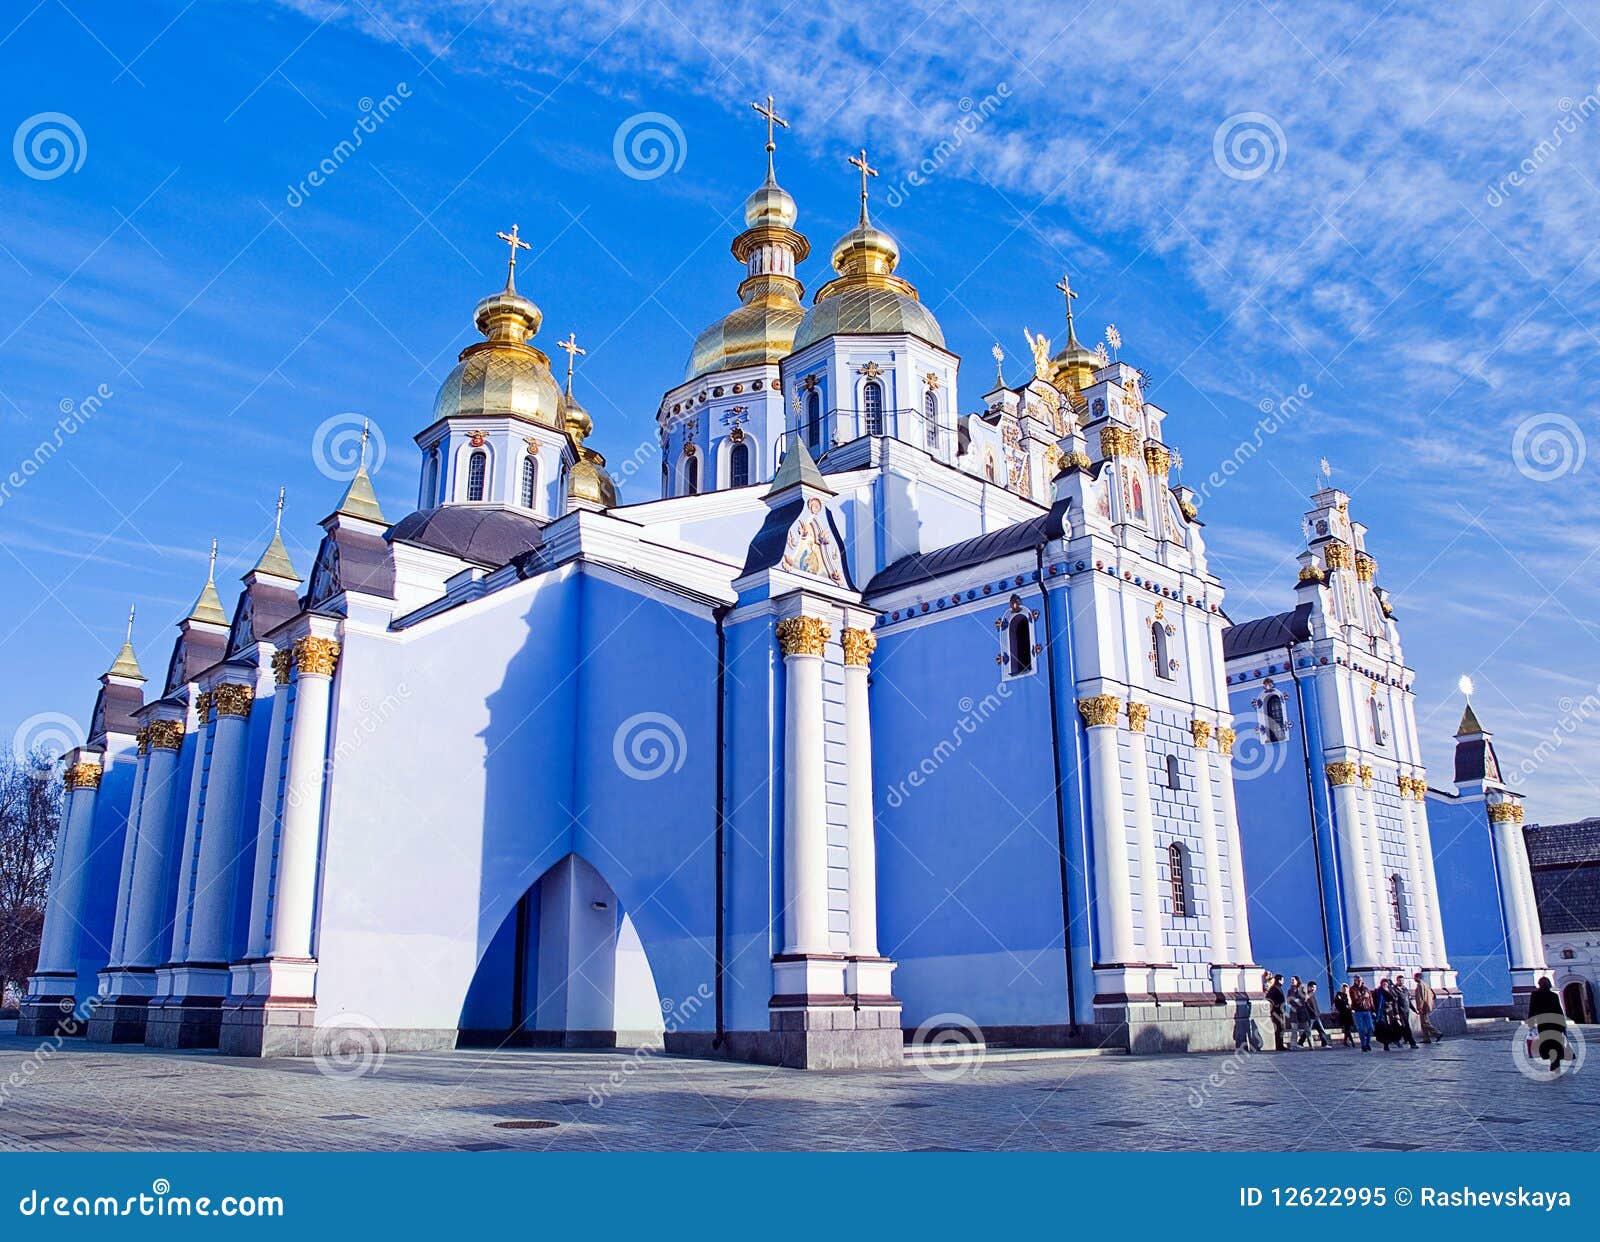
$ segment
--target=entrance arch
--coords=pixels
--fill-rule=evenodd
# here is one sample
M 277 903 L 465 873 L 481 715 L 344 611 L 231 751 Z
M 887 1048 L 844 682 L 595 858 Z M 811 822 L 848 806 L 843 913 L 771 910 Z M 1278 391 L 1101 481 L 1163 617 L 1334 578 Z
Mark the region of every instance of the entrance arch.
M 465 1046 L 612 1047 L 661 1047 L 665 1033 L 662 1010 L 654 975 L 633 922 L 600 872 L 578 854 L 568 854 L 542 875 L 517 902 L 485 949 L 466 995 L 459 1021 L 459 1043 Z
M 1572 1021 L 1584 1024 L 1593 1024 L 1596 1020 L 1596 1014 L 1593 990 L 1587 981 L 1580 979 L 1573 979 L 1565 984 L 1562 989 L 1562 1003 L 1565 1014 Z

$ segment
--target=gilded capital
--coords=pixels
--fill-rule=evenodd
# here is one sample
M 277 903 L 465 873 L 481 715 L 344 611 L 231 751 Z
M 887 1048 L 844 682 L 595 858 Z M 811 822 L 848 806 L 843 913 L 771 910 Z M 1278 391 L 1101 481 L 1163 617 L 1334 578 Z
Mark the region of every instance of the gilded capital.
M 1127 705 L 1127 714 L 1130 731 L 1144 734 L 1150 713 L 1150 708 L 1148 704 L 1136 702 L 1130 700 Z
M 331 677 L 334 672 L 340 652 L 340 645 L 334 640 L 307 635 L 295 641 L 292 649 L 295 668 L 299 675 L 317 675 Z
M 796 655 L 813 656 L 822 656 L 830 636 L 830 631 L 826 621 L 821 618 L 808 616 L 797 616 L 781 620 L 776 627 L 776 632 L 784 658 Z
M 1344 544 L 1337 542 L 1330 542 L 1324 550 L 1324 562 L 1329 570 L 1348 568 L 1350 564 L 1350 549 Z
M 1365 552 L 1357 552 L 1355 556 L 1355 569 L 1357 578 L 1366 581 L 1371 581 L 1375 576 L 1377 566 L 1375 559 Z
M 1217 731 L 1218 751 L 1223 755 L 1231 755 L 1236 738 L 1236 733 L 1233 728 L 1220 725 Z
M 238 717 L 247 717 L 250 713 L 255 693 L 254 686 L 228 683 L 217 686 L 212 696 L 219 717 L 223 715 Z
M 1144 456 L 1147 467 L 1156 475 L 1166 475 L 1169 471 L 1171 463 L 1171 452 L 1166 446 L 1155 443 L 1147 443 L 1144 447 Z
M 82 788 L 97 789 L 101 781 L 102 769 L 99 763 L 79 762 L 66 767 L 63 778 L 65 790 L 70 791 Z
M 149 730 L 147 726 L 141 726 L 135 731 L 136 753 L 141 756 L 147 754 L 150 746 Z
M 1140 448 L 1133 433 L 1127 429 L 1116 425 L 1108 425 L 1100 431 L 1100 447 L 1102 456 L 1106 458 L 1136 456 Z
M 1115 726 L 1122 709 L 1122 700 L 1116 695 L 1098 695 L 1077 700 L 1077 706 L 1087 727 Z
M 1375 773 L 1373 768 L 1368 765 L 1361 765 L 1359 769 L 1359 777 L 1364 788 L 1371 789 L 1373 786 Z
M 1358 778 L 1358 766 L 1353 762 L 1345 761 L 1326 764 L 1326 773 L 1329 783 L 1336 786 L 1354 784 Z
M 1487 809 L 1489 821 L 1497 823 L 1508 822 L 1516 822 L 1517 818 L 1516 812 L 1520 809 L 1515 804 L 1508 802 L 1490 803 Z
M 1195 719 L 1190 722 L 1190 729 L 1194 746 L 1198 749 L 1208 749 L 1213 727 L 1211 723 L 1203 720 Z
M 868 629 L 844 628 L 841 634 L 841 643 L 843 648 L 845 664 L 849 666 L 867 667 L 878 643 L 875 637 Z
M 1308 564 L 1299 570 L 1297 577 L 1298 583 L 1319 583 L 1325 581 L 1325 575 L 1322 569 L 1314 564 Z
M 208 691 L 201 691 L 196 696 L 194 702 L 197 724 L 203 725 L 209 720 L 213 697 L 212 693 Z
M 185 731 L 184 721 L 178 720 L 158 720 L 152 721 L 148 728 L 149 746 L 155 749 L 178 750 L 181 746 Z
M 1512 808 L 1512 822 L 1519 824 L 1523 823 L 1524 819 L 1524 807 L 1520 804 L 1514 804 Z
M 272 661 L 276 685 L 286 685 L 290 682 L 293 666 L 293 657 L 291 651 L 284 649 L 273 652 Z

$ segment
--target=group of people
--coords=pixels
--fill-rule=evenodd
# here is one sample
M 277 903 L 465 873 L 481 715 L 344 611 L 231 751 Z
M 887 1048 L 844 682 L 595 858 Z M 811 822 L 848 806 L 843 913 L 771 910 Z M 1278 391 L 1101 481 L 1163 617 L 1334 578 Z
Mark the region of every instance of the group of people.
M 1347 1048 L 1359 1043 L 1363 1052 L 1370 1052 L 1375 1038 L 1386 1052 L 1402 1042 L 1413 1049 L 1419 1046 L 1411 1025 L 1414 1014 L 1424 1043 L 1441 1042 L 1443 1034 L 1430 1019 L 1436 1001 L 1433 989 L 1418 971 L 1409 985 L 1402 974 L 1380 978 L 1374 989 L 1356 975 L 1333 996 L 1333 1014 Z M 1286 984 L 1284 975 L 1265 972 L 1263 979 L 1277 1051 L 1315 1047 L 1314 1038 L 1325 1048 L 1333 1045 L 1322 1019 L 1322 1007 L 1315 979 L 1303 983 L 1298 976 L 1291 976 Z

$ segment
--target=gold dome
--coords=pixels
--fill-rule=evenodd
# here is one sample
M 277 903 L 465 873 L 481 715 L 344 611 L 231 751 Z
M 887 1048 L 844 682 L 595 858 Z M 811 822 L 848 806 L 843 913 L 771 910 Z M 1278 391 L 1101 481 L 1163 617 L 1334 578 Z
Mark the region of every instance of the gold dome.
M 684 378 L 691 379 L 702 374 L 747 365 L 768 363 L 775 364 L 792 351 L 797 329 L 806 315 L 795 296 L 796 283 L 785 277 L 758 277 L 742 282 L 741 291 L 745 303 L 701 332 L 695 340 Z
M 509 280 L 506 289 L 479 302 L 474 322 L 486 338 L 462 351 L 457 365 L 442 384 L 435 404 L 434 421 L 462 416 L 514 416 L 558 430 L 563 429 L 560 390 L 551 373 L 548 356 L 527 343 L 542 323 L 542 314 L 532 301 L 516 293 Z
M 580 457 L 570 471 L 568 491 L 570 500 L 607 507 L 615 506 L 618 501 L 614 482 L 604 467 L 604 457 L 594 450 L 580 449 Z
M 860 220 L 833 246 L 832 263 L 838 277 L 818 290 L 814 303 L 793 339 L 795 351 L 833 335 L 912 334 L 942 349 L 946 345 L 942 330 L 932 313 L 921 303 L 915 287 L 894 273 L 901 252 L 893 236 L 869 223 L 864 200 Z
M 1070 332 L 1067 344 L 1051 358 L 1052 380 L 1059 386 L 1070 384 L 1073 389 L 1080 391 L 1093 383 L 1094 372 L 1102 365 L 1096 353 L 1082 346 Z
M 744 209 L 746 223 L 749 228 L 766 227 L 793 228 L 798 216 L 797 206 L 793 197 L 770 178 L 747 198 Z
M 833 248 L 832 265 L 839 276 L 887 276 L 893 273 L 899 258 L 898 244 L 892 236 L 872 225 L 865 218 L 840 238 Z

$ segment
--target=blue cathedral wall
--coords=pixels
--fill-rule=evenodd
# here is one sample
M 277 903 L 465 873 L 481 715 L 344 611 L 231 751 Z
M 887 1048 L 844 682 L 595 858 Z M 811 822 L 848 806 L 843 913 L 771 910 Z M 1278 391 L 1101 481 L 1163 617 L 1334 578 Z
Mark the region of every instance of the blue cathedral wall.
M 1469 799 L 1457 802 L 1430 797 L 1426 803 L 1440 902 L 1440 913 L 1448 953 L 1468 1010 L 1508 1007 L 1513 1001 L 1507 944 L 1508 940 L 1490 828 L 1483 799 Z
M 1048 690 L 1049 665 L 1041 652 L 1032 674 L 1003 680 L 995 656 L 1002 648 L 995 621 L 1006 616 L 1010 591 L 997 592 L 988 606 L 910 627 L 882 630 L 873 668 L 873 762 L 878 822 L 880 949 L 899 963 L 893 982 L 908 1027 L 942 1012 L 957 1011 L 983 1026 L 1061 1024 L 1068 1021 L 1060 862 Z M 1076 710 L 1068 678 L 1061 721 L 1068 732 L 1064 778 L 1072 785 Z M 1085 949 L 1077 983 L 1082 1017 L 1087 1020 L 1093 987 Z M 1037 586 L 1017 591 L 1029 609 L 1042 606 Z M 1057 652 L 1068 646 L 1062 615 L 1055 616 Z M 1052 594 L 1054 614 L 1061 613 L 1059 591 Z

